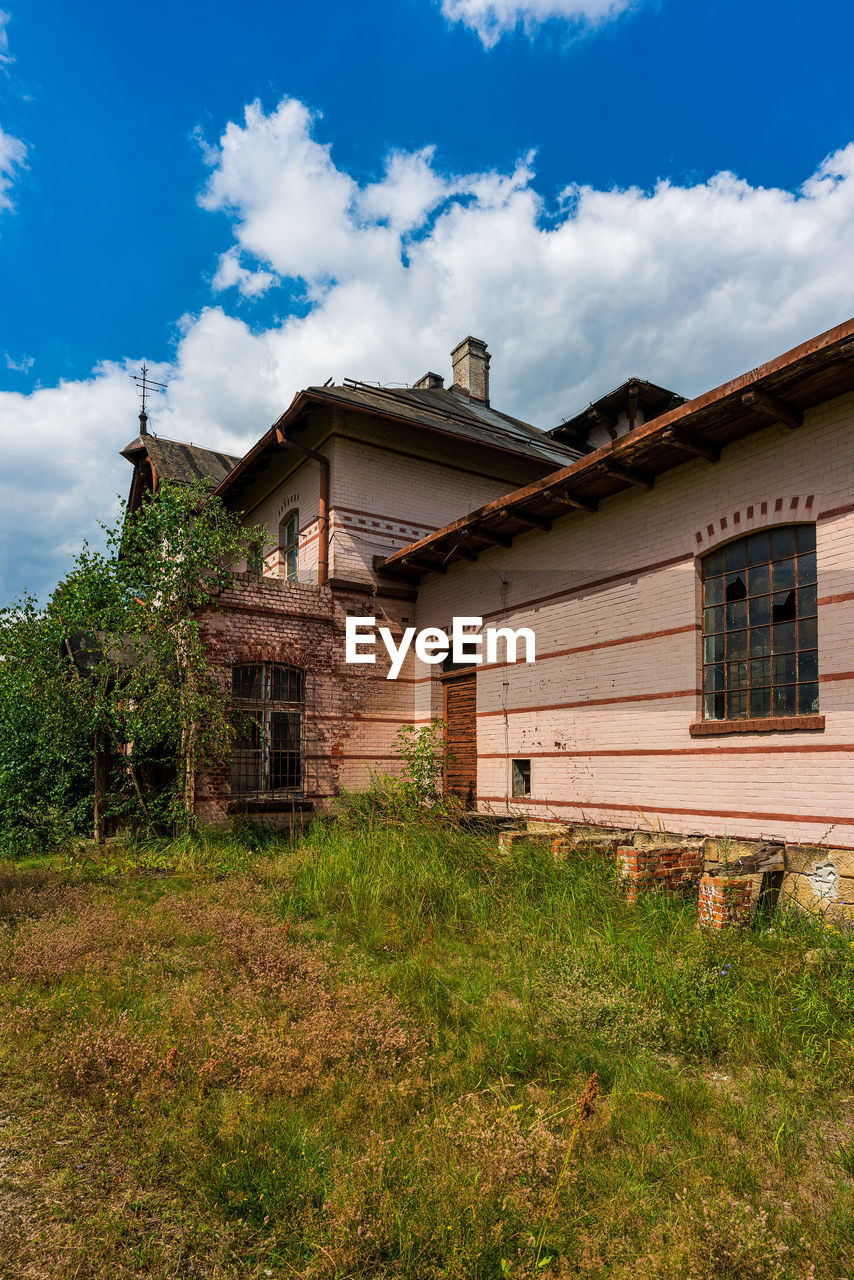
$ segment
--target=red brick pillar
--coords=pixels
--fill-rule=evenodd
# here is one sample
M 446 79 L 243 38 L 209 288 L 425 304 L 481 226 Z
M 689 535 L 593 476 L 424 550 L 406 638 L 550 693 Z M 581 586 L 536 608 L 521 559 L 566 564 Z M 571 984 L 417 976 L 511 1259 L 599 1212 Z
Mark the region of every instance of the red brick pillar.
M 702 853 L 699 848 L 678 846 L 650 847 L 621 846 L 616 849 L 617 861 L 629 901 L 634 901 L 639 892 L 654 889 L 669 893 L 678 893 L 693 888 L 699 878 L 702 868 Z
M 698 913 L 698 922 L 702 926 L 718 929 L 733 927 L 744 927 L 749 923 L 751 911 L 752 881 L 744 877 L 704 874 L 700 881 Z

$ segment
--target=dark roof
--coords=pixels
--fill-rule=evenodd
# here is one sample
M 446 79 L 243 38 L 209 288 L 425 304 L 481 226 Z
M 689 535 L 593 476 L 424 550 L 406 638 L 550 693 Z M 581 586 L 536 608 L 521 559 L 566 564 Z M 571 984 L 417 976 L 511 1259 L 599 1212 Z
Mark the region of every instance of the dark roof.
M 644 379 L 634 377 L 626 380 L 619 386 L 593 402 L 585 409 L 562 422 L 547 433 L 553 438 L 571 446 L 583 448 L 590 431 L 597 426 L 613 427 L 619 415 L 624 412 L 631 414 L 631 403 L 642 410 L 645 423 L 686 402 L 685 397 Z
M 667 412 L 564 467 L 487 505 L 374 563 L 379 573 L 415 579 L 430 571 L 444 572 L 454 561 L 471 560 L 494 545 L 509 546 L 514 537 L 531 529 L 549 529 L 551 521 L 575 509 L 594 513 L 602 500 L 633 486 L 652 490 L 656 476 L 692 459 L 703 458 L 714 464 L 726 445 L 777 422 L 796 430 L 803 420 L 804 411 L 838 395 L 854 390 L 854 318 L 753 370 Z
M 343 387 L 309 388 L 313 392 L 325 392 L 338 402 L 358 408 L 369 408 L 379 413 L 392 413 L 410 420 L 416 425 L 445 429 L 450 425 L 455 435 L 480 443 L 497 446 L 538 460 L 563 461 L 570 456 L 578 456 L 578 451 L 552 439 L 549 434 L 521 420 L 498 411 L 482 402 L 446 388 L 384 388 L 348 379 Z
M 520 420 L 499 412 L 481 402 L 442 388 L 418 388 L 390 389 L 350 381 L 342 386 L 309 387 L 298 394 L 286 411 L 248 452 L 231 474 L 220 483 L 217 492 L 224 493 L 234 485 L 251 479 L 258 469 L 262 455 L 277 444 L 277 432 L 289 439 L 307 424 L 307 410 L 317 405 L 338 405 L 359 412 L 424 429 L 433 433 L 470 441 L 498 451 L 529 459 L 549 467 L 564 465 L 580 456 L 578 451 L 550 438 L 548 434 Z
M 204 480 L 216 488 L 241 459 L 224 453 L 149 434 L 139 436 L 120 452 L 134 464 L 138 463 L 141 455 L 146 454 L 150 460 L 159 480 L 170 480 L 180 483 L 191 483 L 197 480 Z

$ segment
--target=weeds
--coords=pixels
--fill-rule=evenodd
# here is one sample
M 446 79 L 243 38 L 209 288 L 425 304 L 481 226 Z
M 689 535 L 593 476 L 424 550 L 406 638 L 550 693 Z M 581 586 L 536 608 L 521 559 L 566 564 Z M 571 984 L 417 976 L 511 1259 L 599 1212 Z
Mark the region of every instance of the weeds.
M 0 1255 L 20 1260 L 4 1236 L 3 1187 L 27 1176 L 27 1272 L 23 1260 L 9 1274 L 805 1280 L 854 1272 L 850 1205 L 852 1111 L 846 1089 L 854 1066 L 854 969 L 847 939 L 821 931 L 818 923 L 778 912 L 770 929 L 712 936 L 695 928 L 690 903 L 657 897 L 628 908 L 611 864 L 595 854 L 557 861 L 539 845 L 516 844 L 498 853 L 493 840 L 450 825 L 446 818 L 349 805 L 346 821 L 319 821 L 301 835 L 287 840 L 248 828 L 110 848 L 100 863 L 86 855 L 62 867 L 0 874 L 0 1072 L 6 1109 L 27 1118 L 27 1164 L 11 1165 L 0 1186 Z M 804 963 L 807 951 L 821 950 L 822 963 Z

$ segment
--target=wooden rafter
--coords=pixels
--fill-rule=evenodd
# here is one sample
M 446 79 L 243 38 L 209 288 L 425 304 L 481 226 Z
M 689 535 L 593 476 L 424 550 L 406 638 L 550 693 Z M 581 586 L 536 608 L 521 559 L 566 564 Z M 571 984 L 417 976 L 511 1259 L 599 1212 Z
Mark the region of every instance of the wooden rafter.
M 460 557 L 472 562 L 477 560 L 477 553 L 460 539 L 453 547 L 450 554 Z
M 529 528 L 534 528 L 548 532 L 551 528 L 551 521 L 543 517 L 536 516 L 519 508 L 503 508 L 490 514 L 490 519 L 502 519 L 515 521 Z
M 537 496 L 549 501 L 556 502 L 571 508 L 594 513 L 598 508 L 598 500 L 584 497 L 577 494 L 555 489 L 545 489 Z
M 481 540 L 485 542 L 489 545 L 499 545 L 508 548 L 512 545 L 512 538 L 504 535 L 500 535 L 496 532 L 477 528 L 470 529 L 470 536 Z
M 714 462 L 719 461 L 721 456 L 721 447 L 691 431 L 683 428 L 673 427 L 665 433 L 664 439 L 675 447 L 687 453 L 705 458 Z
M 742 394 L 742 403 L 749 408 L 754 408 L 774 419 L 782 423 L 790 429 L 796 429 L 803 425 L 803 412 L 791 404 L 761 389 L 757 388 Z
M 443 574 L 447 573 L 447 566 L 441 563 L 437 563 L 415 556 L 407 556 L 401 559 L 400 564 L 407 568 L 422 572 L 432 572 Z
M 547 532 L 551 530 L 552 526 L 551 520 L 534 514 L 529 511 L 525 511 L 518 509 L 512 513 L 514 519 L 519 520 L 528 527 Z
M 634 468 L 625 465 L 619 462 L 608 459 L 603 462 L 603 469 L 607 475 L 644 489 L 651 490 L 654 484 L 654 478 L 643 473 Z

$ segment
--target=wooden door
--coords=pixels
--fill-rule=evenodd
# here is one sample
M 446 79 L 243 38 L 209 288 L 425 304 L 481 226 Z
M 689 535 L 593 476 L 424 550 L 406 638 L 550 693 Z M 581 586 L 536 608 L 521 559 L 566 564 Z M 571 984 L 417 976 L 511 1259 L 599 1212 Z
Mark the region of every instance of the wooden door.
M 456 797 L 468 808 L 474 808 L 477 793 L 476 677 L 473 673 L 447 679 L 444 683 L 444 716 L 446 727 L 446 752 L 445 793 Z

